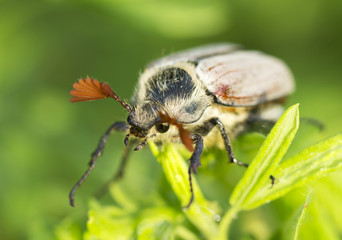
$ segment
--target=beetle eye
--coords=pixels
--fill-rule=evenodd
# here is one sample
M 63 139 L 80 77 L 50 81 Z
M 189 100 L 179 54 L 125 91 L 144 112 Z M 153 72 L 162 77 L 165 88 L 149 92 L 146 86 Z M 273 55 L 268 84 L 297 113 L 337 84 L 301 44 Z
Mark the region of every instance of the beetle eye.
M 157 131 L 161 133 L 163 133 L 167 132 L 169 128 L 169 124 L 165 123 L 160 123 L 155 125 Z

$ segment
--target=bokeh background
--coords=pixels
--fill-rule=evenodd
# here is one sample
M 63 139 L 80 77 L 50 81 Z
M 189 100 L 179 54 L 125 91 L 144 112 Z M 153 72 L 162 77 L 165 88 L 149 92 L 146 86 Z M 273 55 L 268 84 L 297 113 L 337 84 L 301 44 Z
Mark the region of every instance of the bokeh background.
M 77 78 L 90 76 L 109 83 L 116 92 L 125 99 L 129 99 L 140 73 L 149 61 L 177 50 L 214 42 L 232 42 L 239 43 L 250 49 L 257 49 L 279 57 L 287 62 L 293 72 L 297 82 L 297 89 L 289 103 L 300 103 L 301 116 L 316 118 L 326 124 L 326 129 L 318 135 L 320 139 L 342 131 L 342 106 L 342 2 L 338 0 L 287 0 L 280 1 L 262 0 L 258 1 L 246 0 L 217 0 L 159 1 L 155 0 L 75 1 L 52 0 L 32 1 L 0 0 L 0 239 L 54 239 L 57 226 L 68 216 L 78 219 L 80 228 L 85 228 L 87 201 L 101 184 L 108 180 L 115 171 L 123 147 L 122 136 L 118 134 L 111 137 L 105 152 L 95 171 L 78 193 L 77 198 L 78 207 L 74 209 L 68 205 L 68 192 L 84 171 L 100 136 L 112 122 L 126 119 L 126 112 L 120 105 L 109 100 L 75 104 L 69 103 L 69 92 Z M 155 188 L 163 173 L 151 154 L 146 150 L 134 154 L 129 165 L 127 185 L 134 189 L 134 182 L 141 178 L 151 188 Z M 341 170 L 323 181 L 334 182 L 335 193 L 341 190 Z M 332 215 L 329 223 L 341 238 L 342 221 Z M 341 202 L 336 201 L 326 213 L 329 217 Z M 277 211 L 266 215 L 267 220 L 273 214 L 283 214 L 279 204 Z M 272 235 L 261 226 L 265 233 L 261 239 L 267 239 Z M 226 195 L 214 195 L 209 199 Z M 246 223 L 253 220 L 246 218 Z

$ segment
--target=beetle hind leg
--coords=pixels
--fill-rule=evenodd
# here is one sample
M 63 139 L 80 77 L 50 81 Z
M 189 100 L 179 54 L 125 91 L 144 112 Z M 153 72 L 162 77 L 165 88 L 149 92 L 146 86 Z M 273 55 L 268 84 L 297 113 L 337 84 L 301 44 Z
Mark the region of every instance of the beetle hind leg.
M 272 120 L 260 118 L 261 117 L 250 116 L 246 121 L 244 130 L 240 133 L 238 135 L 244 134 L 245 133 L 258 132 L 265 136 L 268 135 L 271 130 L 276 123 L 276 120 Z
M 325 127 L 325 125 L 319 120 L 314 118 L 306 117 L 301 117 L 300 119 L 301 123 L 305 123 L 312 126 L 316 127 L 319 131 L 323 131 Z

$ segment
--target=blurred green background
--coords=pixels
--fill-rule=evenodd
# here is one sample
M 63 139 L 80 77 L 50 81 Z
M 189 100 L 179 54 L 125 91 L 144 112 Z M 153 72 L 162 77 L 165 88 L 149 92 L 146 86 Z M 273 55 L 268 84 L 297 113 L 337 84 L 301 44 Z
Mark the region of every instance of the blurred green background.
M 228 1 L 218 0 L 164 1 L 150 0 L 104 1 L 66 1 L 60 0 L 26 1 L 6 0 L 0 2 L 0 195 L 0 239 L 53 239 L 55 228 L 66 216 L 74 216 L 79 220 L 81 228 L 85 228 L 87 201 L 92 195 L 115 171 L 123 148 L 122 135 L 113 135 L 110 139 L 104 155 L 91 176 L 77 194 L 76 199 L 78 206 L 75 210 L 68 205 L 68 192 L 84 171 L 100 136 L 112 122 L 126 119 L 126 112 L 120 105 L 109 100 L 75 104 L 69 103 L 69 92 L 77 79 L 88 75 L 110 84 L 120 96 L 129 100 L 139 75 L 149 61 L 174 51 L 212 42 L 237 42 L 249 49 L 257 49 L 276 56 L 286 61 L 292 70 L 297 81 L 297 89 L 289 103 L 300 103 L 301 116 L 319 119 L 327 126 L 319 139 L 342 131 L 342 29 L 342 2 L 338 0 L 271 1 L 233 0 Z M 134 153 L 127 172 L 127 185 L 134 193 L 134 182 L 140 179 L 151 189 L 156 187 L 163 174 L 160 167 L 148 150 Z M 323 181 L 332 181 L 335 193 L 341 190 L 341 170 Z M 224 193 L 213 193 L 215 188 L 209 185 L 209 199 L 221 198 L 221 202 L 227 205 L 228 199 Z M 335 217 L 330 217 L 330 223 L 342 237 L 342 223 Z M 257 220 L 241 216 L 241 220 L 250 223 Z M 271 214 L 280 214 L 282 207 L 278 207 L 277 211 Z M 269 235 L 265 234 L 261 239 L 269 239 Z

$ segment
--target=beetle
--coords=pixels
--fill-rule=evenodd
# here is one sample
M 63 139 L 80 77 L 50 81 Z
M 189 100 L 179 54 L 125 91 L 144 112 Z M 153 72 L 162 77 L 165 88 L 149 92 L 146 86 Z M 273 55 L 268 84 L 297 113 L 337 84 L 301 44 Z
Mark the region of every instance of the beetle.
M 189 171 L 191 198 L 187 207 L 191 204 L 194 198 L 191 179 L 191 173 L 197 173 L 197 168 L 201 165 L 200 159 L 204 146 L 209 147 L 217 146 L 225 149 L 230 162 L 247 167 L 248 165 L 236 159 L 230 141 L 255 123 L 264 124 L 274 123 L 282 114 L 284 99 L 294 91 L 295 83 L 291 72 L 284 62 L 277 58 L 258 51 L 245 50 L 238 44 L 222 43 L 202 46 L 178 52 L 151 62 L 140 77 L 130 105 L 125 102 L 106 84 L 90 78 L 81 79 L 73 85 L 71 102 L 94 100 L 110 97 L 119 102 L 128 112 L 127 122 L 117 122 L 110 126 L 101 139 L 99 145 L 93 153 L 88 169 L 72 189 L 69 196 L 70 204 L 75 207 L 74 199 L 75 191 L 92 171 L 98 158 L 102 153 L 108 137 L 112 131 L 121 131 L 126 133 L 124 140 L 125 146 L 131 146 L 130 142 L 139 141 L 134 150 L 139 150 L 145 146 L 148 140 L 160 144 L 168 142 L 182 143 L 192 154 L 190 158 Z M 118 176 L 122 175 L 123 170 L 127 157 L 127 152 L 122 161 Z

